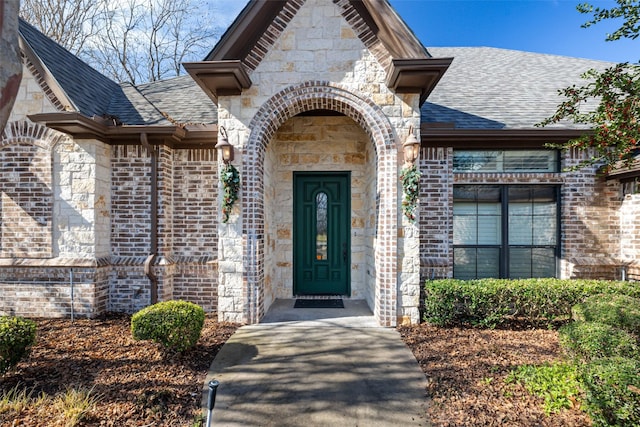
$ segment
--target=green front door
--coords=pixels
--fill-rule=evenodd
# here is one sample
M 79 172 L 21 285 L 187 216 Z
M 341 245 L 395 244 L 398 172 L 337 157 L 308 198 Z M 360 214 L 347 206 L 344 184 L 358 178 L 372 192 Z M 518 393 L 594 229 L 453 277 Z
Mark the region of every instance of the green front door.
M 293 256 L 294 268 L 294 295 L 350 295 L 350 176 L 348 172 L 328 173 L 294 173 L 294 227 L 293 232 L 294 252 Z

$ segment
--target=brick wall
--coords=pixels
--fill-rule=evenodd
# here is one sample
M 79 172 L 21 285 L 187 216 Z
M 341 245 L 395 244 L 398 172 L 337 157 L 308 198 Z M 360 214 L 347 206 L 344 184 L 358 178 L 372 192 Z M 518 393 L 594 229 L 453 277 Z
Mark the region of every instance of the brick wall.
M 173 234 L 172 257 L 176 264 L 173 276 L 173 292 L 174 298 L 187 300 L 201 305 L 208 311 L 217 311 L 217 287 L 218 219 L 218 200 L 217 196 L 218 174 L 218 165 L 215 149 L 191 149 L 187 150 L 175 150 L 173 154 L 173 175 L 172 220 Z
M 615 181 L 607 181 L 596 176 L 596 167 L 590 167 L 574 172 L 563 173 L 564 183 L 561 190 L 562 212 L 562 256 L 561 271 L 562 277 L 572 278 L 574 277 L 604 279 L 615 279 L 620 277 L 620 241 L 621 235 L 619 210 L 621 205 L 619 183 Z M 565 167 L 570 167 L 585 157 L 588 153 L 572 151 L 563 158 Z
M 158 212 L 157 216 L 158 250 L 153 272 L 158 279 L 158 300 L 183 299 L 201 305 L 208 311 L 217 311 L 217 267 L 215 262 L 217 255 L 217 182 L 218 166 L 214 149 L 175 150 L 164 146 L 157 148 L 158 168 Z M 151 282 L 144 272 L 144 263 L 152 251 L 151 232 L 151 155 L 142 146 L 114 146 L 112 160 L 112 263 L 114 267 L 110 275 L 111 287 L 111 310 L 129 312 L 135 311 L 150 303 Z
M 453 209 L 452 198 L 453 194 L 452 149 L 440 147 L 430 147 L 421 149 L 420 158 L 420 169 L 421 173 L 420 186 L 420 246 L 421 268 L 421 282 L 430 278 L 444 278 L 452 276 L 452 269 L 453 249 L 451 244 L 453 236 L 453 230 L 451 220 Z
M 111 252 L 113 257 L 146 257 L 150 252 L 150 233 L 151 229 L 150 220 L 151 193 L 150 182 L 150 157 L 144 148 L 138 145 L 134 146 L 121 145 L 112 147 L 111 171 L 112 175 L 111 212 L 111 225 L 112 229 Z
M 422 281 L 431 278 L 451 277 L 453 273 L 452 234 L 452 190 L 454 184 L 553 184 L 561 187 L 561 237 L 560 276 L 564 278 L 580 277 L 587 278 L 615 279 L 620 277 L 620 267 L 623 262 L 620 255 L 621 245 L 631 247 L 636 234 L 628 232 L 628 237 L 623 237 L 627 231 L 635 229 L 631 224 L 635 207 L 633 202 L 621 211 L 619 183 L 597 177 L 595 167 L 578 171 L 557 173 L 452 173 L 452 148 L 423 148 L 421 154 L 421 249 Z M 563 157 L 564 168 L 576 164 L 586 154 L 572 151 Z M 629 225 L 623 225 L 625 220 Z
M 25 142 L 18 142 L 10 145 L 0 146 L 0 211 L 1 215 L 0 228 L 0 257 L 28 257 L 33 258 L 52 257 L 52 217 L 53 201 L 52 178 L 52 155 L 50 150 Z
M 91 267 L 40 267 L 36 266 L 30 267 L 0 267 L 0 314 L 33 317 L 70 317 L 72 313 L 72 300 L 74 315 L 80 317 L 94 317 L 106 311 L 108 288 L 104 269 Z M 71 289 L 73 281 L 73 301 Z

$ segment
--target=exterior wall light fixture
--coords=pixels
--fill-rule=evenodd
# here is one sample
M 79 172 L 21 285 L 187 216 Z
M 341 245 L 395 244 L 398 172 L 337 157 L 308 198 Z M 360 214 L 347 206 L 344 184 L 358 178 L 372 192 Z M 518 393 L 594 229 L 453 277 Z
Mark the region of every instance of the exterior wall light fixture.
M 215 147 L 215 148 L 220 154 L 224 163 L 225 164 L 229 164 L 234 158 L 234 147 L 229 143 L 226 130 L 223 126 L 220 126 L 220 133 L 221 137 L 219 138 L 218 142 Z
M 414 136 L 413 126 L 410 126 L 409 133 L 403 145 L 403 149 L 405 164 L 406 167 L 409 167 L 415 164 L 416 160 L 418 160 L 420 152 L 420 141 Z

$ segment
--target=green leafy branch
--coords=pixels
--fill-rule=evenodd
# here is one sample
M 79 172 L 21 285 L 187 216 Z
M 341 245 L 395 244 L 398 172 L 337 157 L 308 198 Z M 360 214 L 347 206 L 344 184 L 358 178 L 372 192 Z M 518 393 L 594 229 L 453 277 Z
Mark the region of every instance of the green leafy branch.
M 622 25 L 613 33 L 607 34 L 606 41 L 614 41 L 623 38 L 636 39 L 640 31 L 640 12 L 639 14 L 640 2 L 637 0 L 616 0 L 618 6 L 607 9 L 594 6 L 588 3 L 578 4 L 577 9 L 580 13 L 587 14 L 593 14 L 593 19 L 582 25 L 582 28 L 587 28 L 601 21 L 611 19 L 618 20 L 622 18 Z
M 222 203 L 223 223 L 227 223 L 232 210 L 233 205 L 238 198 L 240 187 L 240 176 L 238 171 L 232 164 L 228 164 L 223 167 L 220 174 L 220 178 L 223 184 L 223 199 Z
M 553 148 L 585 150 L 593 150 L 593 155 L 568 169 L 575 170 L 591 165 L 604 164 L 602 171 L 606 173 L 617 167 L 631 167 L 634 162 L 640 140 L 640 66 L 632 64 L 625 63 L 615 65 L 602 72 L 592 69 L 583 74 L 581 78 L 589 80 L 589 84 L 579 87 L 575 85 L 560 90 L 559 94 L 566 98 L 558 107 L 554 115 L 541 122 L 538 126 L 544 126 L 568 119 L 577 124 L 589 125 L 594 131 L 562 144 L 549 144 Z M 599 103 L 595 108 L 588 110 L 583 106 L 590 101 Z
M 404 197 L 402 203 L 402 209 L 405 215 L 411 222 L 415 221 L 415 212 L 419 197 L 419 191 L 420 187 L 419 183 L 421 174 L 415 164 L 409 167 L 405 167 L 402 169 L 400 178 L 402 184 Z

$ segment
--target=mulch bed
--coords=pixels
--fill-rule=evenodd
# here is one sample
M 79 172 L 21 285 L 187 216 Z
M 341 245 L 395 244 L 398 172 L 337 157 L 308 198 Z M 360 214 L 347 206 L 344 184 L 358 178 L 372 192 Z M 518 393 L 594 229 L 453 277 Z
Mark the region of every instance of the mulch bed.
M 18 365 L 18 369 L 4 377 L 0 383 L 0 390 L 5 391 L 19 384 L 34 390 L 34 395 L 44 392 L 51 396 L 63 392 L 69 387 L 93 389 L 93 393 L 100 396 L 98 407 L 82 425 L 105 426 L 190 426 L 200 413 L 201 393 L 207 371 L 214 357 L 224 343 L 237 329 L 237 325 L 220 323 L 207 318 L 201 337 L 196 347 L 182 355 L 170 355 L 165 353 L 159 345 L 146 341 L 134 341 L 131 336 L 129 316 L 120 315 L 94 320 L 76 320 L 73 325 L 70 320 L 56 319 L 37 320 L 38 326 L 37 344 L 33 347 L 30 357 Z M 10 413 L 0 414 L 0 425 L 42 426 L 55 425 L 57 421 L 39 419 L 36 411 L 28 411 L 17 417 Z
M 425 324 L 417 326 L 398 328 L 404 341 L 412 350 L 428 380 L 427 391 L 432 400 L 427 416 L 434 426 L 519 426 L 590 426 L 591 422 L 585 413 L 576 408 L 547 416 L 543 409 L 542 400 L 531 395 L 519 384 L 506 384 L 504 380 L 511 370 L 520 365 L 539 365 L 560 360 L 560 353 L 557 332 L 553 330 L 519 327 L 512 330 L 484 330 L 468 328 L 440 328 Z
M 97 409 L 80 425 L 93 426 L 191 426 L 200 413 L 201 391 L 208 368 L 218 350 L 236 329 L 238 325 L 219 323 L 207 318 L 200 341 L 195 348 L 179 356 L 167 354 L 155 343 L 135 341 L 131 338 L 129 316 L 119 315 L 93 320 L 77 320 L 73 325 L 69 320 L 55 319 L 38 320 L 38 340 L 29 358 L 0 380 L 0 391 L 6 391 L 18 384 L 51 395 L 65 391 L 67 387 L 93 388 L 93 393 L 101 396 Z M 531 396 L 520 385 L 504 384 L 504 378 L 513 367 L 523 364 L 540 364 L 560 359 L 557 334 L 554 330 L 523 328 L 516 330 L 484 330 L 460 328 L 440 328 L 426 325 L 398 328 L 404 341 L 411 348 L 428 379 L 427 392 L 431 399 L 428 416 L 434 426 L 590 426 L 589 418 L 577 408 L 548 416 L 543 413 L 541 400 Z M 18 414 L 7 412 L 0 414 L 0 426 L 55 426 L 59 421 L 44 419 L 32 409 Z

